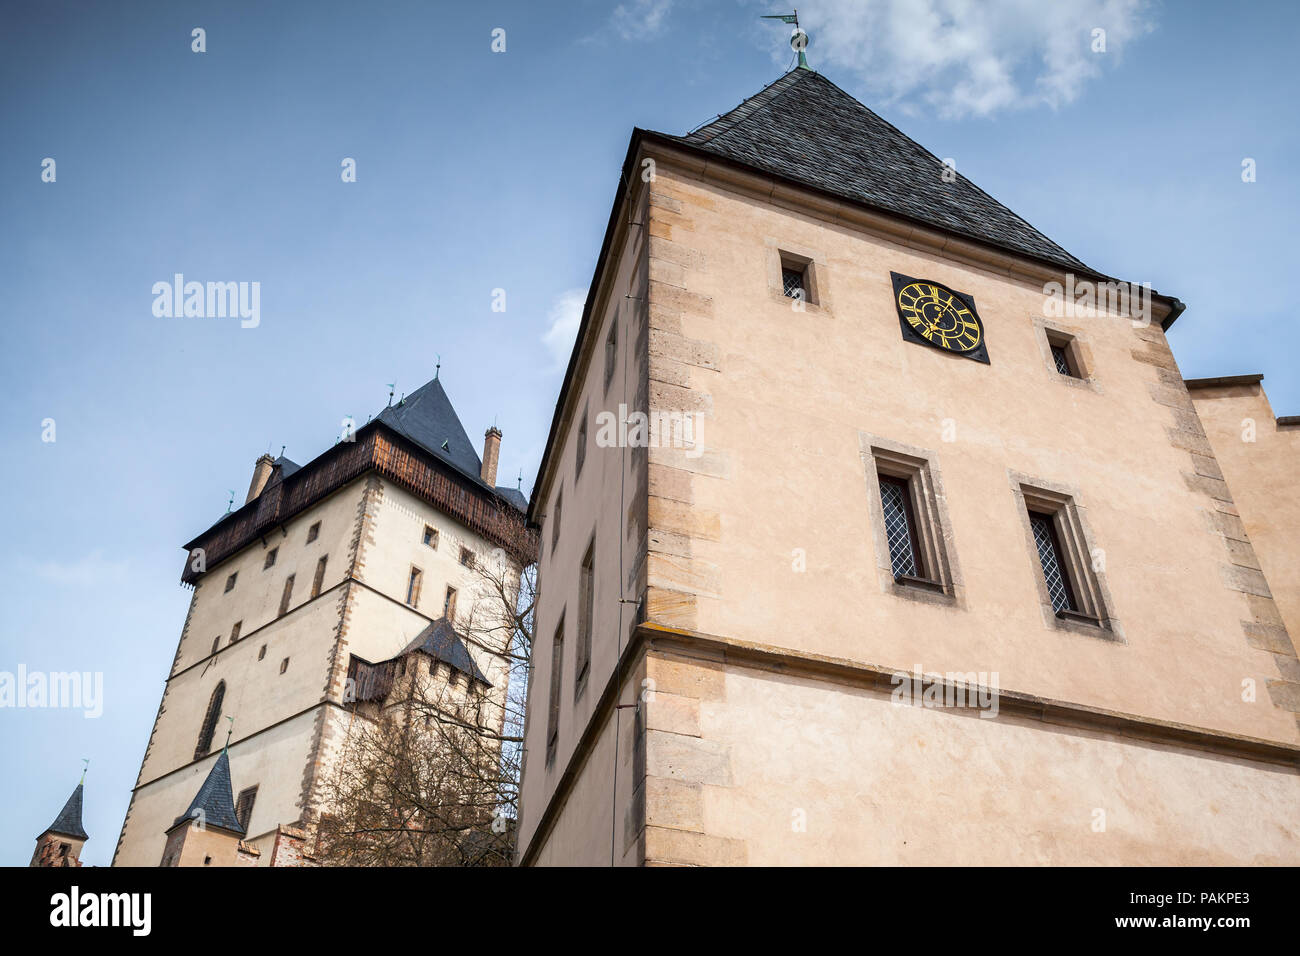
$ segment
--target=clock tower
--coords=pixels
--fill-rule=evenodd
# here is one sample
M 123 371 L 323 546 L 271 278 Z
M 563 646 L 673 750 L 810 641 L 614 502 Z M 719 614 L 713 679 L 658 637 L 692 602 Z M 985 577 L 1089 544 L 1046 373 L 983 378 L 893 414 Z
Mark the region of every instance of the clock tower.
M 888 864 L 1300 864 L 1300 667 L 1292 637 L 1300 626 L 1300 517 L 1295 472 L 1300 420 L 1273 416 L 1254 377 L 1184 383 L 1169 340 L 1184 303 L 1084 263 L 804 62 L 721 117 L 684 136 L 634 129 L 528 513 L 543 540 L 519 832 L 523 865 Z M 598 416 L 617 410 L 676 425 L 602 441 Z M 1233 424 L 1246 414 L 1265 437 L 1244 445 Z

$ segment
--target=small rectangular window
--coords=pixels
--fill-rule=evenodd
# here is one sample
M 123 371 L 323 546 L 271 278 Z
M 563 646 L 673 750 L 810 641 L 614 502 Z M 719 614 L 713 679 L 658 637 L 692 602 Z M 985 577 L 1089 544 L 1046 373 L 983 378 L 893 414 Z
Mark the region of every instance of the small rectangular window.
M 248 827 L 259 786 L 252 786 L 241 791 L 236 801 L 236 819 L 247 833 Z
M 618 349 L 618 329 L 619 315 L 617 311 L 612 318 L 609 331 L 605 343 L 605 353 L 604 386 L 607 391 L 613 379 L 617 367 Z
M 779 252 L 782 292 L 786 297 L 808 303 L 817 303 L 812 261 L 805 257 L 782 251 Z
M 546 759 L 548 764 L 554 759 L 558 737 L 558 727 L 560 714 L 563 656 L 564 628 L 563 614 L 553 637 L 552 654 L 550 665 L 550 675 L 546 751 Z
M 1046 327 L 1044 332 L 1046 336 L 1053 365 L 1057 373 L 1063 376 L 1076 379 L 1087 379 L 1078 342 L 1073 335 Z
M 235 622 L 232 628 L 229 641 L 232 644 L 238 641 L 242 625 L 242 620 Z
M 224 592 L 229 592 L 234 588 L 236 581 L 238 571 L 229 575 L 225 585 Z
M 282 616 L 287 613 L 292 595 L 295 576 L 290 574 L 285 580 L 280 604 L 278 612 L 278 616 Z
M 908 480 L 881 474 L 879 481 L 882 507 L 891 562 L 895 577 L 925 578 Z
M 1056 345 L 1051 345 L 1051 351 L 1056 368 L 1059 373 L 1068 376 L 1075 377 L 1070 365 L 1067 353 L 1064 346 Z
M 460 549 L 459 561 L 461 565 L 470 568 L 475 567 L 475 560 L 473 551 L 462 546 Z
M 588 428 L 589 406 L 585 406 L 583 412 L 576 439 L 575 452 L 575 480 L 581 473 L 585 460 L 588 441 Z
M 318 560 L 312 586 L 311 593 L 312 598 L 319 596 L 323 583 L 324 575 L 326 570 L 328 555 L 323 555 Z
M 260 661 L 264 659 L 266 654 L 267 649 L 267 645 L 263 644 L 259 649 L 258 660 Z
M 562 491 L 557 494 L 551 520 L 552 555 L 558 542 L 562 515 Z
M 453 620 L 455 614 L 457 593 L 456 589 L 452 587 L 448 587 L 445 595 L 443 612 L 443 616 L 449 620 Z
M 406 603 L 410 606 L 417 607 L 419 599 L 422 582 L 422 570 L 413 566 L 410 570 L 408 580 L 408 586 L 406 598 Z
M 431 526 L 425 525 L 424 527 L 422 540 L 424 545 L 436 549 L 438 545 L 438 531 Z
M 1103 566 L 1096 558 L 1098 552 L 1088 542 L 1082 511 L 1071 494 L 1063 488 L 1054 489 L 1017 482 L 1015 489 L 1023 510 L 1029 546 L 1035 557 L 1039 592 L 1045 614 L 1067 626 L 1082 625 L 1098 629 L 1103 637 L 1122 640 L 1122 634 L 1117 621 L 1111 618 L 1107 609 L 1109 602 Z
M 578 631 L 575 658 L 575 699 L 585 687 L 590 664 L 594 609 L 594 536 L 583 558 L 580 570 Z
M 311 525 L 308 531 L 306 542 L 309 544 L 317 540 L 322 522 L 317 521 Z
M 267 569 L 275 565 L 278 552 L 278 548 L 273 548 L 265 555 L 263 570 Z
M 287 657 L 282 660 L 280 667 L 279 673 L 284 674 L 287 670 L 289 663 L 290 659 L 291 658 Z
M 214 638 L 212 645 L 211 654 L 216 654 L 219 649 L 220 635 Z

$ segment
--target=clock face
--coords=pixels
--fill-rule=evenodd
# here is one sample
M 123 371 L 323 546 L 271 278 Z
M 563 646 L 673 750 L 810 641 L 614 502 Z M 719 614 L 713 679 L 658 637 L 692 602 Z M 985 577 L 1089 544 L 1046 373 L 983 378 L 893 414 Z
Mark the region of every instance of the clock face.
M 893 273 L 893 284 L 904 337 L 947 351 L 988 363 L 983 327 L 970 298 L 931 280 L 919 280 Z

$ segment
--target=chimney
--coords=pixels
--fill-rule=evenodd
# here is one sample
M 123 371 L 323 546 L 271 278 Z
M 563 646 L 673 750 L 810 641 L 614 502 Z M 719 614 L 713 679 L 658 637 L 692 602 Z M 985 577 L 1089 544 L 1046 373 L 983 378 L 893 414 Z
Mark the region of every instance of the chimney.
M 500 445 L 502 434 L 498 428 L 492 426 L 486 431 L 485 435 L 482 459 L 481 476 L 484 482 L 491 486 L 495 487 Z
M 257 459 L 246 499 L 246 504 L 252 501 L 260 495 L 271 475 L 274 463 L 274 459 L 268 454 L 264 454 Z

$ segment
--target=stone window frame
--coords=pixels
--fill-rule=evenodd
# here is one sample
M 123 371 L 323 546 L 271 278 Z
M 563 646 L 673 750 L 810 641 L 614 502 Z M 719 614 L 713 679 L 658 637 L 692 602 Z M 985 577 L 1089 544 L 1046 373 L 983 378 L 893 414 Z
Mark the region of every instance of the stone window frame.
M 579 586 L 577 616 L 577 629 L 574 658 L 575 679 L 574 700 L 579 700 L 587 686 L 591 668 L 595 606 L 594 598 L 595 584 L 595 531 L 593 531 L 579 567 Z
M 545 733 L 545 763 L 548 768 L 553 767 L 558 749 L 559 729 L 562 713 L 563 654 L 565 641 L 566 615 L 562 609 L 552 640 L 548 692 L 547 719 Z
M 955 551 L 952 529 L 935 452 L 859 431 L 859 448 L 865 473 L 878 581 L 882 592 L 925 603 L 965 607 L 965 586 Z M 879 485 L 881 475 L 906 480 L 922 565 L 927 573 L 928 579 L 896 579 L 893 570 Z
M 1096 365 L 1091 346 L 1091 336 L 1078 327 L 1069 325 L 1058 320 L 1034 316 L 1033 321 L 1037 340 L 1045 367 L 1053 380 L 1069 387 L 1085 389 L 1100 394 L 1102 389 L 1096 377 Z M 1064 375 L 1057 369 L 1052 352 L 1053 345 L 1065 348 L 1068 361 L 1076 375 Z
M 613 312 L 610 323 L 610 327 L 606 335 L 604 345 L 605 364 L 603 379 L 604 392 L 607 396 L 617 369 L 619 330 L 619 321 L 621 316 L 622 308 L 621 304 Z
M 1010 483 L 1021 524 L 1031 570 L 1045 626 L 1051 629 L 1118 643 L 1126 643 L 1107 581 L 1104 559 L 1099 567 L 1094 557 L 1098 549 L 1087 521 L 1086 510 L 1076 489 L 1066 484 L 1047 480 L 1009 470 Z M 1071 590 L 1080 609 L 1076 612 L 1056 612 L 1053 608 L 1030 518 L 1031 510 L 1051 517 Z
M 767 284 L 770 297 L 785 308 L 790 310 L 792 299 L 784 293 L 783 268 L 797 268 L 803 270 L 805 283 L 804 314 L 831 314 L 831 299 L 825 253 L 796 243 L 770 238 L 765 239 Z
M 266 552 L 264 559 L 263 570 L 266 570 L 274 567 L 278 556 L 278 546 L 270 549 Z

